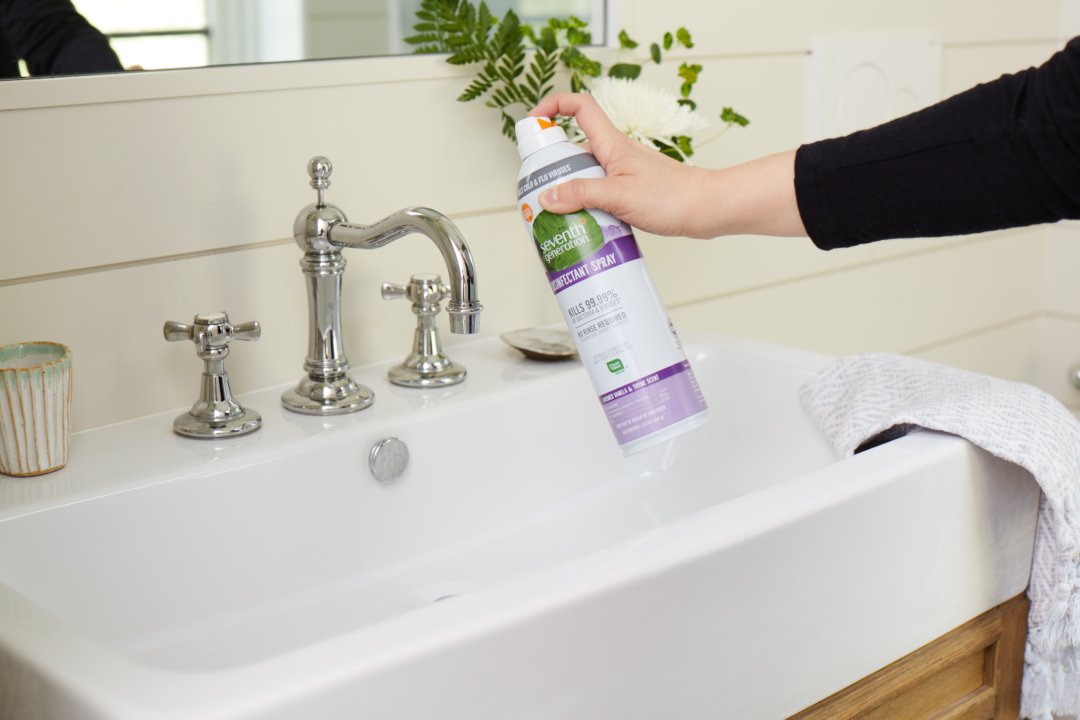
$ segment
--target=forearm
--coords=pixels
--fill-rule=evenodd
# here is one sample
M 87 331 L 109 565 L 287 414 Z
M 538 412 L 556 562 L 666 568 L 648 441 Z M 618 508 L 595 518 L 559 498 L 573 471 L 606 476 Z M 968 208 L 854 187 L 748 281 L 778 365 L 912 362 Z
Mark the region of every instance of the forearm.
M 797 201 L 809 235 L 818 246 L 829 250 L 887 238 L 939 236 L 971 233 L 1080 217 L 1080 126 L 1075 119 L 1080 111 L 1080 42 L 1074 41 L 1043 66 L 981 85 L 919 112 L 849 136 L 809 144 L 799 149 L 795 164 Z
M 794 174 L 795 151 L 791 150 L 720 170 L 706 170 L 701 205 L 707 211 L 701 229 L 693 234 L 702 237 L 741 234 L 752 234 L 774 236 L 805 236 L 806 232 L 798 208 L 795 191 Z

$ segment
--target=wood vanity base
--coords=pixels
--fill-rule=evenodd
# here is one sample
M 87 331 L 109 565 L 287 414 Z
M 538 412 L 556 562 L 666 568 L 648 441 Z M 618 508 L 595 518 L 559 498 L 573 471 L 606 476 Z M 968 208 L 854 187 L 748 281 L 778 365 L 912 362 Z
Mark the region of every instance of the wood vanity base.
M 961 626 L 890 665 L 793 716 L 789 720 L 1013 720 L 1018 717 L 1028 606 L 1026 595 L 1021 594 Z

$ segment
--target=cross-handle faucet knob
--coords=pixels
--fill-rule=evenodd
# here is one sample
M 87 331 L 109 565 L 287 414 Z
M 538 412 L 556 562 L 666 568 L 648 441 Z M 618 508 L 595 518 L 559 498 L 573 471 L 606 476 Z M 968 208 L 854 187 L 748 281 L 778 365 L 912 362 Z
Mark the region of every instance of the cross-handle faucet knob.
M 431 311 L 437 313 L 440 307 L 440 303 L 450 295 L 449 287 L 441 282 L 441 278 L 437 275 L 431 274 L 421 274 L 411 276 L 408 285 L 401 285 L 390 283 L 383 283 L 381 290 L 383 300 L 407 299 L 414 303 L 414 309 L 417 313 Z
M 192 324 L 187 324 L 174 321 L 167 321 L 164 326 L 163 333 L 166 340 L 171 342 L 189 340 L 195 343 L 198 356 L 203 359 L 218 355 L 226 355 L 228 346 L 233 340 L 256 341 L 261 337 L 261 327 L 257 321 L 235 324 L 230 323 L 227 313 L 222 312 L 197 313 Z
M 194 403 L 190 411 L 177 417 L 172 425 L 177 433 L 188 437 L 207 438 L 233 437 L 253 432 L 261 426 L 261 417 L 257 412 L 245 409 L 233 398 L 224 364 L 229 352 L 229 345 L 233 340 L 256 341 L 261 335 L 261 326 L 255 321 L 233 325 L 225 312 L 198 313 L 191 324 L 170 321 L 164 322 L 163 333 L 165 340 L 171 342 L 189 340 L 195 343 L 197 356 L 205 363 L 199 400 Z
M 462 382 L 466 376 L 466 368 L 448 359 L 442 352 L 441 343 L 435 323 L 435 317 L 439 311 L 441 302 L 450 296 L 450 289 L 436 274 L 419 274 L 411 277 L 407 285 L 383 283 L 381 293 L 383 300 L 406 299 L 412 301 L 412 311 L 419 317 L 412 351 L 403 363 L 388 370 L 390 382 L 404 387 L 423 388 L 453 385 Z

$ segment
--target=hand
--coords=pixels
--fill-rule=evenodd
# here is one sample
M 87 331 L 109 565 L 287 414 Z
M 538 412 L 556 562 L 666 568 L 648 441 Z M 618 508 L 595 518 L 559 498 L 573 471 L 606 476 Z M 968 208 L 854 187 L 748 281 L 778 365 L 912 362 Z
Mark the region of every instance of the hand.
M 551 117 L 558 115 L 576 117 L 579 126 L 588 138 L 588 148 L 606 170 L 608 178 L 572 179 L 547 190 L 540 195 L 540 204 L 548 211 L 563 214 L 587 208 L 601 209 L 642 230 L 663 235 L 710 236 L 705 228 L 695 226 L 694 219 L 700 216 L 704 178 L 701 170 L 685 165 L 629 138 L 612 124 L 592 96 L 586 93 L 553 94 L 543 99 L 529 114 Z
M 553 118 L 558 115 L 573 116 L 589 140 L 588 148 L 608 173 L 606 178 L 569 180 L 543 192 L 538 199 L 545 210 L 563 214 L 587 208 L 603 209 L 636 227 L 655 234 L 703 238 L 742 233 L 782 236 L 806 236 L 794 191 L 794 151 L 783 152 L 724 170 L 711 170 L 685 165 L 627 137 L 611 123 L 593 97 L 584 92 L 546 96 L 529 114 Z

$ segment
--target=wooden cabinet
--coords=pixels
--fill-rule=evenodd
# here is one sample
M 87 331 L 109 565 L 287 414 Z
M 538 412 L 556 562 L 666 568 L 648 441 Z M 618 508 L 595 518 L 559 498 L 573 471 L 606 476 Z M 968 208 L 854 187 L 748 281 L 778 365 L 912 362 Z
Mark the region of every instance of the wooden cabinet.
M 1023 594 L 998 606 L 890 665 L 793 716 L 792 720 L 1016 720 L 1019 710 L 1028 603 Z

